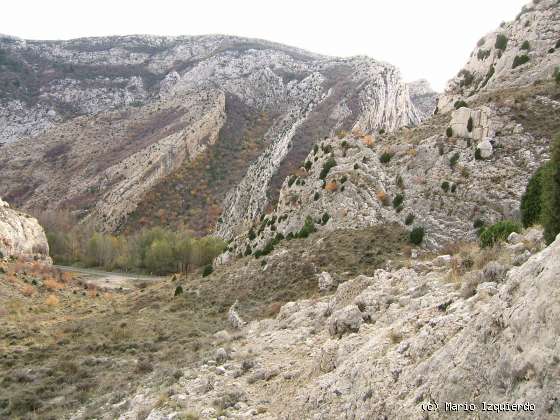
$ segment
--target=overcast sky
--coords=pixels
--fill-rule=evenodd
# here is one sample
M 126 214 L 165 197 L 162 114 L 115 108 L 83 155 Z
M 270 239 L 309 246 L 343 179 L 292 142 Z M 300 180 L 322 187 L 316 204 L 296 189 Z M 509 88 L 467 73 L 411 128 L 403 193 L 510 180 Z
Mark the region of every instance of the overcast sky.
M 137 34 L 172 35 L 191 35 L 219 33 L 261 38 L 303 48 L 318 53 L 340 56 L 365 55 L 389 62 L 399 67 L 406 81 L 427 78 L 437 90 L 442 90 L 447 80 L 460 70 L 479 38 L 499 25 L 501 21 L 513 19 L 527 0 L 358 0 L 319 1 L 285 0 L 272 2 L 264 0 L 158 0 L 8 0 L 3 2 L 0 17 L 0 32 L 28 39 L 66 39 L 89 36 Z

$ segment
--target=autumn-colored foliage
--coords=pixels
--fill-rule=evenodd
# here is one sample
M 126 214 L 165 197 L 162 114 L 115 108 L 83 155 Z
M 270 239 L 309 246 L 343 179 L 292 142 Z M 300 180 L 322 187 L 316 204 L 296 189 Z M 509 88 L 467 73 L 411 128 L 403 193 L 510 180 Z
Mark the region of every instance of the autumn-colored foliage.
M 330 191 L 328 192 L 333 192 L 337 190 L 337 183 L 335 181 L 331 181 L 325 185 L 325 190 Z

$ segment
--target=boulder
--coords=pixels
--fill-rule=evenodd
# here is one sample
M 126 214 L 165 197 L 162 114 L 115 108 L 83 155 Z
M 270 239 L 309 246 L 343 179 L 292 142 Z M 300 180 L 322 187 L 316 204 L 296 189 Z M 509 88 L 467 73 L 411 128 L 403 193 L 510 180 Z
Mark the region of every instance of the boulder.
M 476 148 L 480 150 L 480 154 L 482 158 L 487 159 L 485 158 L 490 158 L 493 154 L 493 147 L 491 142 L 489 138 L 485 138 L 484 140 L 479 143 L 478 144 Z
M 474 110 L 466 107 L 462 107 L 452 112 L 451 127 L 452 128 L 454 137 L 460 137 L 472 139 L 480 141 L 489 135 L 489 111 L 486 107 L 482 107 L 479 109 Z M 472 125 L 469 131 L 469 122 L 472 118 Z
M 510 244 L 516 244 L 520 243 L 523 239 L 521 235 L 520 234 L 516 232 L 513 232 L 508 236 L 507 241 Z
M 347 333 L 354 332 L 358 332 L 363 321 L 362 314 L 357 305 L 351 304 L 333 313 L 330 317 L 328 327 L 330 335 L 340 337 Z
M 335 282 L 331 275 L 327 272 L 322 272 L 318 277 L 318 285 L 319 289 L 321 292 L 328 291 L 334 288 L 335 286 Z

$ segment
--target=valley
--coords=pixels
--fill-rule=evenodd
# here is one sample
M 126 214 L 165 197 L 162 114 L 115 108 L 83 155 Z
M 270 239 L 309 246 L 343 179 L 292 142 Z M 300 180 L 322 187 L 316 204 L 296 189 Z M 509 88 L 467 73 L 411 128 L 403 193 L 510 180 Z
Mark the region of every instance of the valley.
M 396 66 L 366 56 L 330 57 L 268 41 L 222 35 L 182 36 L 137 35 L 43 41 L 0 36 L 0 419 L 136 420 L 209 419 L 442 419 L 455 418 L 554 419 L 559 417 L 560 289 L 560 8 L 557 0 L 529 2 L 516 17 L 480 38 L 465 64 L 439 94 L 424 80 L 405 82 Z M 478 410 L 484 403 L 531 407 L 515 413 Z M 440 408 L 467 402 L 478 408 L 468 415 Z

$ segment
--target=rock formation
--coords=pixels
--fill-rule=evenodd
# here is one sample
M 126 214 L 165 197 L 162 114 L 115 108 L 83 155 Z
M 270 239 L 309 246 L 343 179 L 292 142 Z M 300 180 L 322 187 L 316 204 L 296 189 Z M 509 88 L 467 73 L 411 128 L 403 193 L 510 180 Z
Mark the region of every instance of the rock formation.
M 411 267 L 394 270 L 377 270 L 372 277 L 361 276 L 341 284 L 334 294 L 311 300 L 302 300 L 285 304 L 275 318 L 251 322 L 240 331 L 241 338 L 229 344 L 231 351 L 227 359 L 221 357 L 219 366 L 214 359 L 185 369 L 181 380 L 174 386 L 170 403 L 151 409 L 150 418 L 172 419 L 178 407 L 187 407 L 202 418 L 214 418 L 218 412 L 212 403 L 228 396 L 228 403 L 222 407 L 221 415 L 233 418 L 246 417 L 300 419 L 323 418 L 424 418 L 431 407 L 430 418 L 456 418 L 468 414 L 464 407 L 453 412 L 451 404 L 474 404 L 474 412 L 482 418 L 500 418 L 551 419 L 560 416 L 560 405 L 556 397 L 560 384 L 557 371 L 559 347 L 556 328 L 560 319 L 560 237 L 542 252 L 542 232 L 533 229 L 502 245 L 498 254 L 500 261 L 489 261 L 483 269 L 456 273 L 464 262 L 459 256 L 441 256 L 429 261 L 411 261 Z M 142 390 L 123 418 L 130 418 L 156 396 Z M 521 251 L 533 255 L 523 265 L 512 266 L 510 262 Z
M 477 98 L 478 94 L 498 89 L 526 86 L 538 81 L 550 79 L 560 63 L 560 11 L 556 0 L 540 0 L 526 5 L 513 22 L 504 22 L 497 30 L 482 37 L 464 67 L 455 78 L 451 79 L 444 93 L 438 100 L 438 112 L 447 112 L 453 109 L 454 104 L 459 100 L 471 101 Z
M 389 131 L 419 122 L 420 114 L 411 101 L 408 88 L 394 67 L 365 57 L 342 59 L 322 56 L 265 41 L 223 36 L 174 37 L 130 36 L 57 41 L 29 41 L 8 37 L 0 38 L 5 76 L 18 81 L 2 94 L 0 113 L 0 174 L 5 181 L 0 187 L 0 194 L 24 209 L 68 208 L 83 218 L 94 221 L 103 230 L 134 229 L 153 221 L 157 214 L 167 215 L 169 223 L 185 222 L 206 233 L 215 227 L 224 238 L 231 237 L 276 201 L 283 178 L 298 166 L 316 140 L 340 130 Z M 48 76 L 49 82 L 40 86 L 41 94 L 34 97 L 32 88 Z
M 0 199 L 0 258 L 9 257 L 21 257 L 29 259 L 39 259 L 50 262 L 49 251 L 49 247 L 45 233 L 43 229 L 35 218 L 23 213 L 10 208 L 7 202 Z

